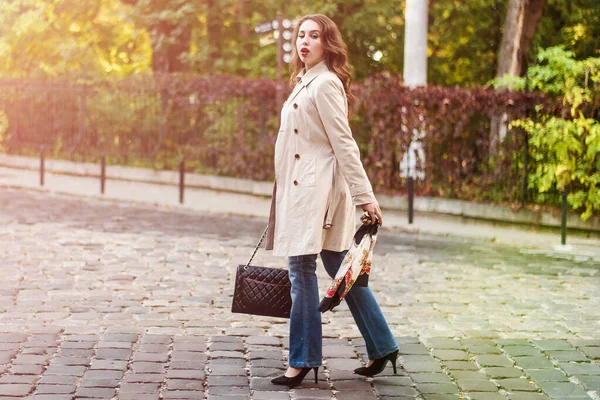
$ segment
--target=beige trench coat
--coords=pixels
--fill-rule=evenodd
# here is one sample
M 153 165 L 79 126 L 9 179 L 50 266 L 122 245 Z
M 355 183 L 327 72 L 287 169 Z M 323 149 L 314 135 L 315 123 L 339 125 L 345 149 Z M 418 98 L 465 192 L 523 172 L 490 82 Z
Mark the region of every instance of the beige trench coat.
M 269 221 L 269 232 L 266 248 L 274 250 L 274 255 L 290 256 L 320 253 L 322 249 L 341 252 L 350 248 L 355 228 L 355 206 L 375 201 L 371 185 L 361 162 L 359 150 L 348 124 L 348 103 L 342 82 L 327 66 L 324 60 L 299 76 L 299 81 L 284 104 L 281 113 L 281 123 L 275 147 L 275 184 Z

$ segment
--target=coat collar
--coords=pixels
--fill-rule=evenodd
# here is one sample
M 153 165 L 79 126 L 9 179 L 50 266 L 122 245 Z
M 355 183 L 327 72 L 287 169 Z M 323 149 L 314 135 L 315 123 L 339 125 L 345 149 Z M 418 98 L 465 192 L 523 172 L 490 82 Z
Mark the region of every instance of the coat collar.
M 288 102 L 292 101 L 298 94 L 300 90 L 314 80 L 318 76 L 322 73 L 329 71 L 325 60 L 323 60 L 317 64 L 307 71 L 304 69 L 300 72 L 296 78 L 297 83 L 289 97 Z
M 296 79 L 300 82 L 305 86 L 307 85 L 319 75 L 324 72 L 330 71 L 326 64 L 325 60 L 323 60 L 317 64 L 307 71 L 304 69 L 299 73 Z

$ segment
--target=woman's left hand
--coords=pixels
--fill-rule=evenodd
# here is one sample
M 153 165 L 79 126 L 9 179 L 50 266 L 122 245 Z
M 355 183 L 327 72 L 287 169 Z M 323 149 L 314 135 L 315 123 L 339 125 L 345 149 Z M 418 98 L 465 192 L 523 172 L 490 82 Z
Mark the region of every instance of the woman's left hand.
M 379 204 L 377 200 L 373 201 L 373 202 L 361 205 L 362 210 L 368 213 L 371 219 L 371 223 L 375 223 L 377 218 L 380 226 L 382 226 L 383 222 L 381 211 Z

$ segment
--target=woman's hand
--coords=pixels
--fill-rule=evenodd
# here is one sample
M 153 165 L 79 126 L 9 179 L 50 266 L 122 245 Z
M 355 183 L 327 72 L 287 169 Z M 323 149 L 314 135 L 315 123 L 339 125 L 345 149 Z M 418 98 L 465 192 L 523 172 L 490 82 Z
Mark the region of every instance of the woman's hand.
M 375 201 L 373 201 L 373 202 L 361 205 L 362 210 L 368 213 L 371 219 L 371 223 L 375 223 L 377 218 L 380 226 L 382 226 L 383 221 L 380 206 L 376 199 Z

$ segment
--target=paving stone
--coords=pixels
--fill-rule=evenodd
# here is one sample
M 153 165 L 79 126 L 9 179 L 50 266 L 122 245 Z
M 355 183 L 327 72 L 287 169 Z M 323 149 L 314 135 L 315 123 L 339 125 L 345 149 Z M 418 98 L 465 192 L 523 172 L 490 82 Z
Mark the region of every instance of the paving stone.
M 123 382 L 132 383 L 157 383 L 162 382 L 164 378 L 162 374 L 153 374 L 145 373 L 147 374 L 137 373 L 133 373 L 124 377 Z
M 323 358 L 356 358 L 356 354 L 351 346 L 323 346 Z M 278 357 L 270 357 L 275 359 Z M 279 352 L 279 353 L 281 357 L 281 353 Z M 267 356 L 263 358 L 268 358 Z
M 599 360 L 600 358 L 600 347 L 579 347 L 579 350 L 582 352 L 588 357 L 595 360 Z
M 531 346 L 531 344 L 528 340 L 524 339 L 494 339 L 493 341 L 499 345 L 502 346 Z
M 426 340 L 427 346 L 436 349 L 449 349 L 464 350 L 464 346 L 458 341 L 453 339 L 447 338 L 430 338 Z
M 167 383 L 167 389 L 172 390 L 204 390 L 203 381 L 198 380 L 176 379 L 168 379 L 166 383 Z M 235 381 L 230 382 L 230 386 L 237 386 Z M 210 382 L 209 385 L 210 387 Z
M 121 400 L 141 400 L 140 398 L 140 394 L 138 393 L 119 393 L 119 395 L 118 399 Z M 160 394 L 158 393 L 144 393 L 143 396 L 143 400 L 159 400 L 160 398 Z
M 460 380 L 488 380 L 487 376 L 481 372 L 477 371 L 453 371 L 452 374 L 455 379 Z
M 569 351 L 546 351 L 550 358 L 557 361 L 562 361 L 583 362 L 590 362 L 585 355 L 575 350 Z
M 487 392 L 468 392 L 469 396 L 471 400 L 506 400 L 506 397 L 501 394 L 497 393 Z
M 402 368 L 411 373 L 418 372 L 430 372 L 432 373 L 437 372 L 441 372 L 441 368 L 438 362 L 402 362 Z
M 372 381 L 374 385 L 395 386 L 414 386 L 413 382 L 410 377 L 404 376 L 399 376 L 395 375 L 391 376 L 384 376 L 378 375 L 374 377 Z M 434 382 L 437 383 L 447 383 L 445 382 Z
M 492 345 L 470 345 L 466 346 L 468 351 L 473 354 L 479 355 L 488 354 L 502 354 L 502 351 L 498 348 Z
M 90 364 L 90 369 L 117 370 L 125 371 L 127 368 L 127 361 L 109 360 L 95 360 Z
M 444 363 L 448 369 L 453 370 L 466 370 L 473 371 L 478 370 L 477 366 L 472 362 L 462 361 L 449 361 Z
M 470 379 L 458 379 L 457 382 L 458 386 L 464 391 L 471 392 L 471 391 L 480 392 L 496 392 L 499 388 L 491 382 L 487 380 L 477 379 L 476 380 Z
M 568 374 L 573 375 L 600 375 L 600 367 L 594 364 L 590 363 L 563 363 L 559 363 L 560 368 Z
M 518 392 L 516 393 L 509 393 L 508 395 L 510 400 L 549 400 L 551 399 L 547 396 L 541 393 L 532 393 Z
M 166 400 L 199 400 L 205 398 L 205 393 L 201 391 L 166 391 L 162 393 L 162 398 Z M 209 395 L 209 399 L 214 398 Z M 248 394 L 243 394 L 246 396 Z
M 164 373 L 165 367 L 163 364 L 147 362 L 132 362 L 132 369 L 134 373 Z
M 297 400 L 311 400 L 330 399 L 332 396 L 332 392 L 329 390 L 323 390 L 304 388 L 294 388 L 294 398 Z
M 387 396 L 398 396 L 415 397 L 419 394 L 414 387 L 406 386 L 398 386 L 378 385 L 374 386 L 376 392 L 382 397 Z M 426 385 L 444 385 L 442 384 L 423 384 Z
M 135 352 L 133 355 L 133 362 L 149 362 L 166 363 L 169 359 L 169 355 L 165 353 L 166 354 L 160 353 L 147 353 Z M 172 361 L 181 361 L 179 355 L 173 354 Z
M 568 340 L 571 344 L 572 345 L 576 347 L 600 347 L 600 340 L 596 340 L 590 339 L 586 340 L 578 339 L 571 339 L 573 340 Z
M 72 400 L 73 396 L 69 394 L 69 395 L 44 394 L 43 394 L 35 394 L 26 398 L 29 400 Z M 0 398 L 3 399 L 9 399 L 7 398 Z
M 82 376 L 86 370 L 86 366 L 62 366 L 64 365 L 55 366 L 51 365 L 46 369 L 45 374 L 50 375 L 59 375 L 78 376 Z
M 217 386 L 239 386 L 244 387 L 248 386 L 248 378 L 245 376 L 209 376 L 207 380 L 208 387 Z
M 451 379 L 447 375 L 443 373 L 415 373 L 410 375 L 413 380 L 418 383 L 451 383 Z
M 5 375 L 1 377 L 0 378 L 0 385 L 7 384 L 26 384 L 33 385 L 38 379 L 38 377 L 33 375 Z
M 255 390 L 252 396 L 253 400 L 289 400 L 290 398 L 288 393 L 287 392 L 275 391 L 261 391 Z M 337 398 L 341 400 L 339 397 Z
M 501 379 L 497 380 L 498 384 L 503 388 L 509 392 L 524 391 L 534 392 L 538 390 L 537 387 L 525 379 L 513 378 L 507 379 Z
M 458 389 L 455 384 L 439 383 L 418 383 L 417 386 L 418 391 L 423 394 L 427 394 L 427 393 L 431 394 L 433 393 L 438 394 L 451 393 L 449 394 L 458 393 Z
M 209 394 L 220 395 L 241 395 L 248 396 L 250 392 L 249 387 L 241 387 L 219 386 L 215 386 L 213 387 L 209 387 L 208 390 Z
M 271 377 L 271 378 L 279 375 L 283 373 L 283 369 L 269 368 L 256 368 L 252 367 L 250 370 L 251 372 L 251 376 L 256 377 Z
M 280 341 L 279 339 L 275 337 L 265 336 L 250 336 L 245 339 L 246 344 L 268 345 L 271 346 L 278 346 L 280 345 Z
M 209 370 L 211 375 L 216 376 L 214 375 L 231 376 L 246 376 L 246 370 L 242 367 L 237 367 L 235 366 L 231 367 L 224 365 L 217 365 L 213 366 L 210 366 Z
M 492 378 L 496 379 L 505 378 L 517 378 L 523 375 L 523 371 L 517 368 L 511 367 L 492 367 L 488 368 L 484 368 L 483 371 L 484 373 Z
M 204 381 L 205 377 L 205 372 L 201 370 L 167 370 L 167 379 L 188 379 Z
M 207 361 L 207 365 L 210 367 L 218 365 L 235 366 L 244 367 L 246 363 L 245 359 L 230 359 L 226 358 L 224 359 L 212 359 Z M 255 360 L 250 364 L 254 365 L 258 365 L 263 366 L 272 363 L 282 366 L 284 362 L 277 360 Z
M 542 356 L 541 352 L 538 348 L 531 346 L 504 346 L 504 351 L 508 354 L 513 357 L 526 356 Z
M 78 387 L 75 393 L 76 398 L 93 398 L 110 399 L 114 396 L 116 389 L 110 388 L 100 388 L 82 387 Z
M 532 343 L 537 347 L 544 351 L 553 350 L 574 350 L 570 343 L 565 340 L 533 340 Z
M 444 361 L 465 361 L 469 360 L 469 356 L 467 352 L 459 350 L 443 350 L 433 349 L 433 355 L 438 358 Z
M 544 357 L 537 357 L 513 357 L 518 366 L 524 369 L 554 369 L 554 365 L 551 361 Z
M 83 379 L 79 384 L 80 387 L 86 387 L 107 388 L 114 388 L 119 387 L 120 379 L 113 379 L 108 378 L 104 379 Z
M 475 358 L 478 363 L 483 367 L 513 367 L 513 362 L 505 356 L 495 355 L 477 355 Z
M 586 392 L 582 388 L 575 384 L 570 382 L 540 382 L 539 384 L 543 391 L 552 398 L 569 398 L 578 396 L 583 397 L 587 396 Z
M 170 364 L 170 368 L 173 369 L 202 370 L 206 367 L 206 362 L 204 361 L 179 361 L 171 360 Z M 230 364 L 234 366 L 237 364 Z M 213 368 L 215 366 L 211 366 L 212 369 Z
M 340 392 L 336 393 L 336 399 L 339 400 L 377 400 L 378 398 L 376 394 L 372 392 Z M 403 397 L 393 397 L 389 397 L 394 399 L 401 400 L 402 398 L 409 399 L 413 399 L 413 397 Z
M 530 376 L 533 380 L 537 382 L 548 381 L 554 381 L 558 382 L 563 381 L 568 381 L 567 377 L 561 370 L 557 369 L 542 369 L 538 370 L 532 369 L 528 369 L 526 372 L 528 376 Z
M 57 384 L 76 385 L 80 377 L 75 376 L 71 376 L 49 375 L 46 375 L 39 377 L 38 384 Z M 37 375 L 31 378 L 36 380 L 38 379 Z
M 32 389 L 32 385 L 26 384 L 2 384 L 0 387 L 0 396 L 18 397 L 22 397 L 27 395 Z
M 591 390 L 600 391 L 600 379 L 598 376 L 592 375 L 587 376 L 581 375 L 577 377 L 578 382 L 579 380 L 586 390 Z
M 459 395 L 457 394 L 449 394 L 423 393 L 422 396 L 424 400 L 455 400 L 459 399 Z
M 109 370 L 89 370 L 83 375 L 84 379 L 121 379 L 125 373 L 123 371 Z
M 429 355 L 429 350 L 423 344 L 419 343 L 408 343 L 406 344 L 400 344 L 399 347 L 399 354 L 402 355 Z
M 131 357 L 132 351 L 128 349 L 110 349 L 106 348 L 104 349 L 98 349 L 96 355 L 96 359 L 119 360 L 123 360 L 127 361 Z
M 247 353 L 250 360 L 263 359 L 267 359 L 280 360 L 282 359 L 282 355 L 281 351 L 251 351 Z
M 71 385 L 49 384 L 37 384 L 35 391 L 36 394 L 68 394 L 75 393 L 76 387 L 75 385 Z

